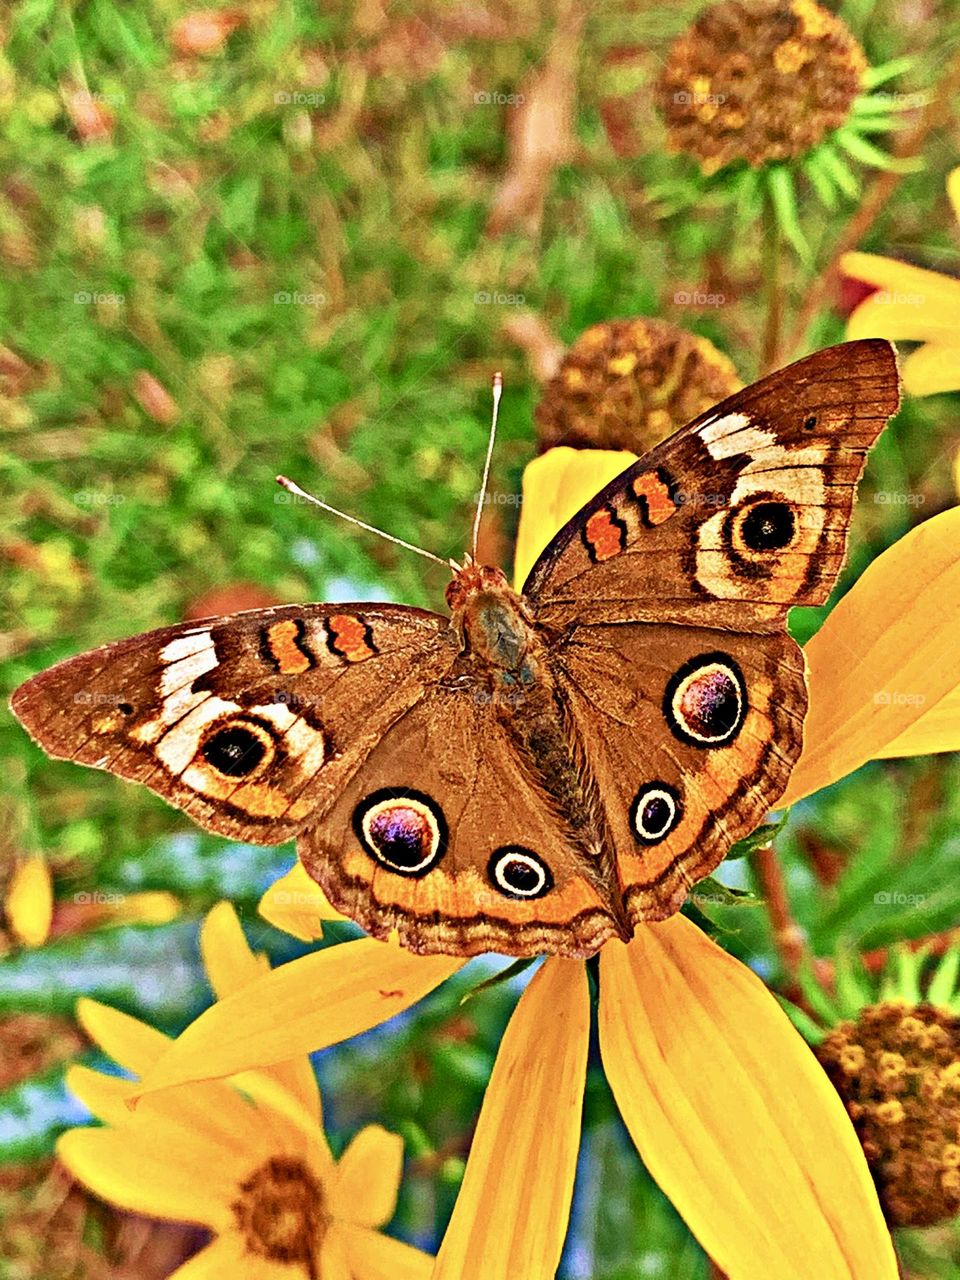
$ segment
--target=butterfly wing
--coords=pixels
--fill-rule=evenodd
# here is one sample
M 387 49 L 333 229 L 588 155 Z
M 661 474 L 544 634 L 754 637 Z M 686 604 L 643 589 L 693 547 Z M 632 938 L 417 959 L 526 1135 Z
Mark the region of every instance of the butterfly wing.
M 611 884 L 598 859 L 581 844 L 523 763 L 506 719 L 496 714 L 482 687 L 451 679 L 435 688 L 392 726 L 319 823 L 304 831 L 297 842 L 300 859 L 337 908 L 380 938 L 396 930 L 403 945 L 415 951 L 470 955 L 487 950 L 522 956 L 551 952 L 589 956 L 612 934 L 627 935 Z
M 802 651 L 785 632 L 758 635 L 643 623 L 620 623 L 580 628 L 554 651 L 554 667 L 603 802 L 626 913 L 632 924 L 663 918 L 678 910 L 692 885 L 712 871 L 735 842 L 756 828 L 784 790 L 802 745 L 803 719 L 807 703 Z
M 800 752 L 806 700 L 802 654 L 785 630 L 789 607 L 825 601 L 842 566 L 855 490 L 870 447 L 898 405 L 898 378 L 891 344 L 871 339 L 821 351 L 731 397 L 660 445 L 613 481 L 557 534 L 534 567 L 524 588 L 540 623 L 553 637 L 551 661 L 571 714 L 581 751 L 596 779 L 616 854 L 620 886 L 631 922 L 664 917 L 677 909 L 690 885 L 714 869 L 734 842 L 754 828 L 781 794 Z
M 330 799 L 344 774 L 357 768 L 389 726 L 447 671 L 457 652 L 447 618 L 401 605 L 317 605 L 259 610 L 157 630 L 71 658 L 33 677 L 15 692 L 10 705 L 26 729 L 51 756 L 99 768 L 146 785 L 209 830 L 237 839 L 270 844 L 290 839 Z
M 825 349 L 735 394 L 655 448 L 608 485 L 557 534 L 532 569 L 524 588 L 543 624 L 561 627 L 570 622 L 650 619 L 751 631 L 781 627 L 788 607 L 823 603 L 842 568 L 855 490 L 869 449 L 898 405 L 898 379 L 893 349 L 887 341 L 870 339 Z

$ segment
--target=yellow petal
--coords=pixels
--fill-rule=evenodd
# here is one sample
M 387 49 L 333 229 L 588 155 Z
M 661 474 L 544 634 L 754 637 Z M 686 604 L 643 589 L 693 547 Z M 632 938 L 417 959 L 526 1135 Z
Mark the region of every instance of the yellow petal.
M 578 1152 L 589 1033 L 589 1001 L 585 969 L 580 961 L 552 958 L 542 966 L 520 1000 L 503 1037 L 483 1103 L 459 1195 L 437 1259 L 434 1280 L 457 1280 L 477 1274 L 477 1260 L 483 1259 L 482 1280 L 552 1280 L 558 1267 L 568 1222 Z
M 931 342 L 912 352 L 902 361 L 901 370 L 904 389 L 909 395 L 922 396 L 960 389 L 960 314 L 958 314 L 951 342 Z
M 916 308 L 942 311 L 945 319 L 949 316 L 951 307 L 956 308 L 960 299 L 960 281 L 952 277 L 891 258 L 860 252 L 849 252 L 841 256 L 840 267 L 841 274 L 864 282 L 890 294 L 893 302 L 906 296 L 920 300 L 913 304 Z
M 116 1124 L 129 1119 L 128 1101 L 137 1088 L 135 1082 L 118 1077 L 104 1074 L 76 1063 L 68 1068 L 65 1077 L 66 1086 L 88 1109 L 92 1114 L 105 1123 Z
M 206 971 L 217 997 L 222 1000 L 270 971 L 269 959 L 263 954 L 254 953 L 248 945 L 234 905 L 224 901 L 215 905 L 207 915 L 200 932 L 200 945 Z M 301 1056 L 271 1068 L 273 1077 L 297 1097 L 312 1116 L 314 1124 L 322 1131 L 322 1108 L 315 1074 L 308 1058 Z
M 291 870 L 271 885 L 261 898 L 258 909 L 261 916 L 277 928 L 305 942 L 316 941 L 323 936 L 323 921 L 342 921 L 347 919 L 332 906 L 321 888 L 308 874 L 299 860 Z
M 280 1062 L 342 1041 L 372 1028 L 419 1001 L 464 964 L 464 959 L 445 956 L 417 956 L 389 944 L 363 938 L 313 953 L 279 967 L 207 1010 L 183 1032 L 160 1062 L 142 1078 L 142 1092 L 227 1075 Z
M 517 533 L 514 576 L 516 589 L 520 590 L 536 560 L 559 529 L 608 483 L 632 464 L 637 456 L 628 452 L 586 449 L 580 450 L 560 445 L 530 462 L 524 471 L 521 514 Z
M 356 1273 L 351 1270 L 348 1246 L 348 1236 L 340 1224 L 334 1221 L 329 1227 L 321 1243 L 318 1273 L 319 1280 L 353 1280 Z M 366 1280 L 363 1276 L 356 1280 Z
M 169 1047 L 172 1042 L 165 1034 L 129 1015 L 85 997 L 79 1000 L 76 1007 L 77 1020 L 88 1036 L 109 1056 L 126 1070 L 135 1075 L 142 1075 Z
M 265 955 L 254 953 L 248 945 L 233 904 L 222 900 L 210 910 L 205 918 L 200 931 L 200 950 L 207 976 L 218 999 L 223 999 L 269 971 L 269 961 Z
M 955 688 L 957 682 L 956 641 L 960 619 L 960 507 L 955 507 L 918 525 L 874 561 L 832 612 L 805 649 L 808 667 L 810 704 L 806 721 L 802 753 L 780 804 L 787 805 L 853 771 L 867 760 L 881 755 L 924 714 Z M 940 749 L 950 750 L 959 744 L 948 738 Z
M 960 224 L 960 165 L 949 172 L 946 181 L 946 186 L 947 192 L 952 208 L 955 220 Z
M 234 1231 L 230 1231 L 218 1238 L 171 1274 L 169 1280 L 263 1280 L 308 1280 L 304 1269 L 292 1269 L 289 1264 L 275 1262 L 247 1251 L 242 1237 Z
M 881 758 L 895 758 L 960 750 L 960 684 L 929 708 L 925 707 L 921 715 L 909 727 L 875 754 Z
M 622 1115 L 642 1158 L 711 1258 L 731 1280 L 811 1280 L 897 1280 L 897 1265 L 863 1153 L 837 1093 L 770 993 L 751 971 L 720 949 L 683 916 L 640 928 L 630 945 L 612 941 L 601 950 L 600 1043 L 604 1068 Z
M 32 855 L 23 859 L 14 871 L 8 887 L 4 906 L 7 920 L 15 937 L 25 947 L 34 948 L 42 946 L 48 937 L 53 913 L 53 895 L 52 880 L 47 859 L 39 855 Z
M 434 1261 L 433 1257 L 401 1241 L 366 1228 L 347 1228 L 343 1233 L 346 1240 L 352 1275 L 359 1280 L 430 1280 Z
M 360 1131 L 349 1145 L 337 1165 L 332 1205 L 333 1215 L 348 1222 L 370 1227 L 378 1227 L 387 1223 L 394 1216 L 402 1172 L 404 1147 L 403 1138 L 375 1124 Z
M 218 1160 L 218 1152 L 198 1141 L 188 1153 L 181 1145 L 168 1146 L 165 1134 L 158 1134 L 156 1145 L 134 1140 L 127 1126 L 116 1129 L 73 1129 L 59 1137 L 56 1148 L 58 1157 L 74 1177 L 101 1198 L 129 1211 L 169 1220 L 199 1223 L 217 1231 L 228 1226 L 232 1217 L 230 1207 L 237 1186 L 222 1177 L 222 1161 Z M 180 1163 L 184 1155 L 189 1156 L 190 1163 Z

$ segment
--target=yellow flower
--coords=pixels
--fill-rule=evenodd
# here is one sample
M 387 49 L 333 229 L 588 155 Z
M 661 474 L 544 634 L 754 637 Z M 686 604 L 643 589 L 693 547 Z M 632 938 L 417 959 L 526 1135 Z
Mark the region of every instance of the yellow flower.
M 16 866 L 7 889 L 4 905 L 5 914 L 12 933 L 26 947 L 35 948 L 43 945 L 49 934 L 53 913 L 53 901 L 52 878 L 47 860 L 39 855 L 32 855 L 24 859 Z
M 402 1169 L 403 1139 L 375 1125 L 363 1129 L 335 1162 L 324 1135 L 320 1097 L 309 1059 L 299 1055 L 288 1062 L 228 1080 L 208 1081 L 145 1099 L 134 1111 L 126 1105 L 139 1089 L 135 1079 L 119 1079 L 77 1065 L 70 1070 L 67 1083 L 104 1126 L 69 1130 L 58 1142 L 57 1153 L 70 1172 L 97 1195 L 130 1211 L 154 1217 L 197 1223 L 214 1232 L 214 1241 L 174 1273 L 178 1280 L 219 1280 L 226 1275 L 252 1280 L 427 1280 L 434 1259 L 377 1231 L 393 1216 Z M 267 961 L 249 950 L 232 906 L 222 902 L 207 916 L 200 939 L 208 974 L 218 998 L 228 1002 L 270 972 Z M 93 1040 L 135 1078 L 147 1074 L 173 1043 L 164 1034 L 116 1010 L 84 999 L 77 1008 L 80 1022 Z
M 717 1265 L 733 1280 L 770 1275 L 782 1280 L 895 1280 L 897 1265 L 862 1149 L 840 1099 L 775 1000 L 756 976 L 680 915 L 638 929 L 631 943 L 609 942 L 600 953 L 599 1030 L 603 1065 L 627 1127 L 647 1166 Z M 955 619 L 960 592 L 960 507 L 927 520 L 874 562 L 809 644 L 810 704 L 805 747 L 789 788 L 787 803 L 829 784 L 873 757 L 960 747 L 960 686 L 955 661 Z M 589 1033 L 589 996 L 583 964 L 557 957 L 546 960 L 521 998 L 504 1037 L 488 1087 L 457 1204 L 438 1257 L 433 1280 L 461 1280 L 483 1258 L 483 1280 L 551 1280 L 559 1262 L 573 1189 Z M 169 1086 L 265 1067 L 361 1033 L 415 1003 L 466 963 L 454 957 L 411 955 L 392 945 L 365 938 L 316 952 L 279 968 L 203 1014 L 141 1081 L 142 1106 Z M 630 454 L 553 449 L 527 467 L 517 557 L 520 581 L 558 526 L 633 459 Z M 275 923 L 283 923 L 282 893 L 302 912 L 309 883 L 300 869 L 267 894 L 265 908 Z M 879 696 L 909 690 L 911 698 Z
M 855 309 L 848 320 L 847 338 L 884 337 L 892 340 L 918 342 L 923 344 L 902 361 L 903 385 L 908 394 L 920 396 L 960 389 L 960 280 L 893 259 L 866 253 L 852 252 L 841 255 L 840 268 L 843 275 L 875 286 L 877 290 Z M 956 218 L 960 223 L 960 170 L 958 166 L 947 177 L 947 192 Z

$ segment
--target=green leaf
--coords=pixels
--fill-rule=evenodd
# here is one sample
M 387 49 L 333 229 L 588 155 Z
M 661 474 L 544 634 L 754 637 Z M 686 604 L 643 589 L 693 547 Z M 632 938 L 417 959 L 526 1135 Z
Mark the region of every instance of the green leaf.
M 868 89 L 874 88 L 909 71 L 916 63 L 916 57 L 907 54 L 874 67 L 869 67 L 863 75 L 863 85 Z
M 463 994 L 460 1000 L 461 1006 L 467 1003 L 482 994 L 509 982 L 536 962 L 537 957 L 523 957 L 516 960 L 488 978 L 473 986 Z
M 737 860 L 746 856 L 758 849 L 765 847 L 773 842 L 783 829 L 789 817 L 789 810 L 784 810 L 779 818 L 773 822 L 763 824 L 748 835 L 733 845 L 726 856 L 725 861 Z
M 800 224 L 795 187 L 791 170 L 785 165 L 775 165 L 768 169 L 766 175 L 767 184 L 777 221 L 784 235 L 805 266 L 812 266 L 812 252 Z
M 725 885 L 713 876 L 708 876 L 699 882 L 690 893 L 689 900 L 702 909 L 705 903 L 723 906 L 762 906 L 763 900 L 750 891 L 732 887 Z
M 819 1045 L 826 1037 L 826 1031 L 820 1026 L 805 1012 L 786 998 L 774 992 L 775 997 L 794 1026 L 810 1045 Z

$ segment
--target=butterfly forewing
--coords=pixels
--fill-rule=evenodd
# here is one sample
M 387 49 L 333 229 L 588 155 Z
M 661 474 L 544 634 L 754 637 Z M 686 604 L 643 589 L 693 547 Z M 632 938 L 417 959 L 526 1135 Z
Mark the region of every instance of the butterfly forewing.
M 558 533 L 532 570 L 525 587 L 543 623 L 561 625 L 568 621 L 659 620 L 749 630 L 779 626 L 788 607 L 823 603 L 842 568 L 855 490 L 867 453 L 898 404 L 898 381 L 893 348 L 883 340 L 867 340 L 824 350 L 770 376 L 726 400 L 651 451 L 611 483 Z
M 144 784 L 215 833 L 260 843 L 281 843 L 314 819 L 386 730 L 449 666 L 455 654 L 447 618 L 403 606 L 373 605 L 296 605 L 253 611 L 158 630 L 69 659 L 37 675 L 15 691 L 11 705 L 22 724 L 50 755 L 99 768 Z

